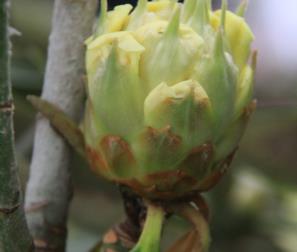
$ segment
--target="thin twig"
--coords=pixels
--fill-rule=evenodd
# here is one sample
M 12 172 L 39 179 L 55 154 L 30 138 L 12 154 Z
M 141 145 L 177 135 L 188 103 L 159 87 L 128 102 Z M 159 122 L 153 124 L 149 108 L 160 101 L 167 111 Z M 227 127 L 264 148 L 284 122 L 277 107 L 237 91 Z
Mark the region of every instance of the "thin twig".
M 12 98 L 10 75 L 10 63 L 8 19 L 8 0 L 0 0 L 0 252 L 27 252 L 32 251 L 32 242 L 26 223 L 23 207 L 17 168 L 16 163 L 14 144 L 13 119 L 13 110 L 14 108 Z

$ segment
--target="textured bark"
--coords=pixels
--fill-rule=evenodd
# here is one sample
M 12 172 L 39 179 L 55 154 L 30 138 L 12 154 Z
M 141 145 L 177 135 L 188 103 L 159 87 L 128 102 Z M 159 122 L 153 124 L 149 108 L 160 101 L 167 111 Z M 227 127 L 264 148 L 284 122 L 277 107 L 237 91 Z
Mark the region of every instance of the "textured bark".
M 14 147 L 13 114 L 13 106 L 10 77 L 10 48 L 8 32 L 8 0 L 0 0 L 0 252 L 27 252 L 32 251 L 32 242 L 27 227 L 23 208 L 17 169 L 16 165 Z
M 72 192 L 70 184 L 70 174 L 69 169 L 71 153 L 69 147 L 65 142 L 53 129 L 44 117 L 39 116 L 37 122 L 33 154 L 30 172 L 30 177 L 27 188 L 26 197 L 26 210 L 29 227 L 34 239 L 35 251 L 45 251 L 58 252 L 65 251 L 67 213 Z M 55 0 L 54 11 L 46 71 L 42 98 L 51 102 L 59 107 L 69 116 L 76 121 L 79 119 L 83 107 L 84 87 L 83 79 L 84 71 L 84 41 L 91 32 L 97 6 L 97 0 Z

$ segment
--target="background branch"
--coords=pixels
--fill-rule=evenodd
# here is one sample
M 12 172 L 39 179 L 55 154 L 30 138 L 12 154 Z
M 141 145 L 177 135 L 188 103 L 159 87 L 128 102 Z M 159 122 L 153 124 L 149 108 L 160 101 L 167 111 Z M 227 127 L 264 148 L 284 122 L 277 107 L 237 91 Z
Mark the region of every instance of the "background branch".
M 10 76 L 10 50 L 8 26 L 8 0 L 0 0 L 0 252 L 27 252 L 32 251 L 32 242 L 26 224 L 26 222 L 22 205 L 22 200 L 15 157 L 14 142 L 13 115 L 13 106 Z
M 26 210 L 29 227 L 34 239 L 35 251 L 45 251 L 58 252 L 65 251 L 66 229 L 66 225 L 69 203 L 72 193 L 70 182 L 69 165 L 70 167 L 70 151 L 68 146 L 64 141 L 51 127 L 47 119 L 43 117 L 39 116 L 37 122 L 32 161 L 30 171 L 30 177 L 27 188 L 26 197 Z M 42 98 L 54 103 L 73 119 L 77 121 L 80 117 L 83 106 L 84 88 L 83 78 L 84 72 L 84 41 L 91 32 L 97 6 L 97 0 L 56 0 L 55 2 L 47 64 Z

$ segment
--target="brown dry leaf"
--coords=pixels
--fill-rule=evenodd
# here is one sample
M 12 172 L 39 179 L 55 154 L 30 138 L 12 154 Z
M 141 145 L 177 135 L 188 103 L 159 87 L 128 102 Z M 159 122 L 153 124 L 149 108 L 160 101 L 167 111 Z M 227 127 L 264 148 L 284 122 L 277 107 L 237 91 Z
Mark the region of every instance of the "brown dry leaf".
M 37 111 L 38 111 L 48 119 L 52 125 L 67 141 L 79 154 L 85 158 L 85 144 L 83 135 L 81 131 L 73 120 L 63 112 L 63 111 L 53 104 L 47 101 L 35 96 L 30 95 L 27 98 L 31 103 Z

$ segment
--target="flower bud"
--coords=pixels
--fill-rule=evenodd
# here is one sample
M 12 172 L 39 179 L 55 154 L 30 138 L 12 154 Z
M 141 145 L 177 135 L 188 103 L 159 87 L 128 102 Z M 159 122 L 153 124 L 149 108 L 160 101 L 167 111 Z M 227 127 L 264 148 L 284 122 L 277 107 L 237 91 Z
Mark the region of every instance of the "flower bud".
M 241 5 L 237 15 L 227 10 L 227 6 L 224 1 L 221 10 L 212 12 L 210 0 L 187 0 L 183 3 L 170 0 L 149 1 L 139 0 L 136 8 L 132 10 L 131 5 L 121 5 L 108 12 L 106 0 L 102 0 L 101 13 L 98 27 L 92 36 L 86 42 L 87 48 L 86 59 L 88 82 L 87 87 L 88 95 L 83 127 L 89 161 L 96 172 L 111 180 L 128 186 L 143 196 L 151 198 L 174 198 L 183 197 L 195 191 L 208 190 L 217 182 L 232 159 L 246 127 L 249 117 L 255 106 L 252 100 L 256 55 L 253 56 L 252 67 L 249 63 L 251 56 L 251 43 L 254 37 L 243 16 L 245 6 Z

